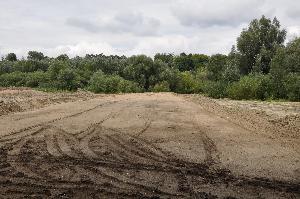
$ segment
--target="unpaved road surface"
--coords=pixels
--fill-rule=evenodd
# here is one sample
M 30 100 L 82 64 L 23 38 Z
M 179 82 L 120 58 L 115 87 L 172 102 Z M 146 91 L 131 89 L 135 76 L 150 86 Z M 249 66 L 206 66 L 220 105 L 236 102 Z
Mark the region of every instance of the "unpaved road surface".
M 0 116 L 0 198 L 300 198 L 300 151 L 298 134 L 293 131 L 293 136 L 289 136 L 289 132 L 283 132 L 286 127 L 273 132 L 263 126 L 261 132 L 251 126 L 249 122 L 237 122 L 235 117 L 224 111 L 209 107 L 212 103 L 190 97 L 168 93 L 162 94 L 147 94 L 107 95 L 85 100 L 52 105 L 39 109 Z M 296 131 L 298 122 L 296 117 Z

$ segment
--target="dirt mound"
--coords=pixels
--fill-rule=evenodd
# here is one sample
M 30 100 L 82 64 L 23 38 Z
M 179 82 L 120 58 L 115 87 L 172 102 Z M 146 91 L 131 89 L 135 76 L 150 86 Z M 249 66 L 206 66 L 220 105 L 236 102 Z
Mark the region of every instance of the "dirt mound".
M 95 97 L 95 95 L 89 92 L 84 91 L 80 91 L 73 93 L 46 93 L 41 91 L 37 91 L 25 88 L 0 88 L 0 116 L 15 112 L 21 112 L 41 108 L 53 104 L 68 102 L 80 100 L 85 100 L 90 99 Z
M 245 101 L 223 100 L 225 99 L 218 100 L 212 99 L 199 95 L 184 95 L 185 98 L 191 101 L 201 104 L 202 108 L 215 114 L 220 116 L 225 119 L 235 123 L 256 133 L 262 133 L 269 136 L 278 138 L 279 137 L 283 137 L 296 139 L 300 139 L 300 103 L 296 102 L 295 103 L 289 102 L 277 102 L 273 103 L 265 102 Z

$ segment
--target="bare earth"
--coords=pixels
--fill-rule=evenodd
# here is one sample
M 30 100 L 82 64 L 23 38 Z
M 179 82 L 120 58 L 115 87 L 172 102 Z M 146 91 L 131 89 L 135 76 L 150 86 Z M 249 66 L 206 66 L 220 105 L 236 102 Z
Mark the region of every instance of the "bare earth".
M 96 95 L 84 93 L 67 94 L 63 97 L 52 94 L 45 94 L 37 92 L 40 96 L 47 95 L 46 103 L 28 107 L 23 104 L 20 109 L 8 111 L 0 102 L 0 198 L 300 198 L 300 136 L 299 103 L 285 103 L 271 104 L 259 102 L 241 102 L 226 100 L 215 100 L 195 95 L 178 95 L 170 93 L 152 94 Z M 16 94 L 11 90 L 0 91 L 0 101 L 4 104 L 16 99 L 25 92 L 31 92 L 29 96 L 21 98 L 16 105 L 31 98 L 36 91 L 23 91 Z M 48 100 L 54 98 L 58 100 Z

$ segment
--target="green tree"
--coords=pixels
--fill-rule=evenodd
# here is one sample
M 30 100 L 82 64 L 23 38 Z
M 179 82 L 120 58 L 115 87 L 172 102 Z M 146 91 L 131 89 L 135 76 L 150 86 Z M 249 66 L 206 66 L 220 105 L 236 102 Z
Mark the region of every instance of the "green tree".
M 222 75 L 225 69 L 225 68 L 227 61 L 227 56 L 225 55 L 219 54 L 215 54 L 217 55 L 212 55 L 211 57 L 207 68 L 208 72 L 208 79 L 216 81 L 222 79 Z
M 94 74 L 89 82 L 88 90 L 89 90 L 96 93 L 112 93 L 131 92 L 139 92 L 142 90 L 139 88 L 137 83 L 126 80 L 121 77 L 117 75 L 105 75 L 102 71 L 98 71 L 98 72 Z
M 243 100 L 256 99 L 264 100 L 268 98 L 270 95 L 269 93 L 270 89 L 270 78 L 268 75 L 256 74 L 249 74 L 251 75 L 244 76 L 237 82 L 232 83 L 228 88 L 227 91 L 229 97 L 233 99 Z
M 286 47 L 286 58 L 285 67 L 288 72 L 299 73 L 300 73 L 300 38 L 295 38 L 295 39 L 289 42 Z
M 28 54 L 27 59 L 30 60 L 41 60 L 45 58 L 44 54 L 41 52 L 33 51 L 29 51 Z
M 42 71 L 35 71 L 37 72 L 27 73 L 26 78 L 26 86 L 29 87 L 41 87 L 43 85 L 48 84 L 50 80 L 49 77 L 47 73 Z
M 239 65 L 240 63 L 240 54 L 236 51 L 235 46 L 233 46 L 230 53 L 229 54 L 227 58 L 227 63 L 226 61 L 225 69 L 223 73 L 223 78 L 222 78 L 225 82 L 229 82 L 230 83 L 236 81 L 238 81 L 240 77 Z
M 69 58 L 67 54 L 63 54 L 59 55 L 56 59 L 61 61 L 65 61 L 69 60 Z
M 194 54 L 193 53 L 192 58 L 195 68 L 199 69 L 200 68 L 206 67 L 209 62 L 210 58 L 209 56 L 202 54 Z
M 269 72 L 271 60 L 275 53 L 277 48 L 283 45 L 286 37 L 286 30 L 280 28 L 280 23 L 275 17 L 272 21 L 264 16 L 263 15 L 260 19 L 256 19 L 251 22 L 248 28 L 243 30 L 241 34 L 237 40 L 237 47 L 242 56 L 241 63 L 241 70 L 243 74 L 248 74 L 253 71 L 255 65 L 256 69 L 266 74 Z
M 286 52 L 284 48 L 278 48 L 276 53 L 271 63 L 270 73 L 272 82 L 272 92 L 273 98 L 286 98 L 286 91 L 284 83 L 284 80 L 288 73 L 285 66 L 286 66 Z
M 290 73 L 285 79 L 284 83 L 286 90 L 287 94 L 287 98 L 292 101 L 300 101 L 300 75 L 295 73 Z
M 154 57 L 154 61 L 160 60 L 168 64 L 168 65 L 172 65 L 174 57 L 174 54 L 168 53 L 170 54 L 162 53 L 157 53 Z
M 76 72 L 72 69 L 68 68 L 61 70 L 60 71 L 57 77 L 56 85 L 58 89 L 64 90 L 68 90 L 72 91 L 76 90 L 81 86 L 80 83 L 80 78 Z
M 299 81 L 295 76 L 300 76 L 300 39 L 296 38 L 287 44 L 286 48 L 283 47 L 278 49 L 275 55 L 272 60 L 270 72 L 272 81 L 272 92 L 274 98 L 289 98 L 295 100 L 293 97 L 289 97 L 286 95 L 292 96 L 292 92 L 297 90 L 290 88 L 298 88 L 290 85 L 294 85 L 291 80 Z
M 11 53 L 7 54 L 7 56 L 5 58 L 5 60 L 10 61 L 12 62 L 17 61 L 17 57 L 15 53 Z
M 185 53 L 181 53 L 180 55 L 175 57 L 174 60 L 174 62 L 175 68 L 180 69 L 178 70 L 182 72 L 185 71 L 193 71 L 195 68 L 195 63 L 193 61 L 192 54 L 186 55 Z
M 193 74 L 189 71 L 183 71 L 185 72 L 180 72 L 179 78 L 180 77 L 178 84 L 176 88 L 176 92 L 181 93 L 183 93 L 188 94 L 197 92 L 199 90 L 198 88 L 198 84 Z
M 139 55 L 137 56 L 133 56 L 129 58 L 128 62 L 129 62 L 128 66 L 124 69 L 124 74 L 126 78 L 127 79 L 137 82 L 138 84 L 146 90 L 148 90 L 150 87 L 150 79 L 151 75 L 154 75 L 155 68 L 154 67 L 153 61 L 151 58 L 144 55 Z
M 0 86 L 5 87 L 15 86 L 19 87 L 27 85 L 26 84 L 26 73 L 22 73 L 22 72 L 17 71 L 15 72 L 9 73 L 1 75 L 0 78 Z

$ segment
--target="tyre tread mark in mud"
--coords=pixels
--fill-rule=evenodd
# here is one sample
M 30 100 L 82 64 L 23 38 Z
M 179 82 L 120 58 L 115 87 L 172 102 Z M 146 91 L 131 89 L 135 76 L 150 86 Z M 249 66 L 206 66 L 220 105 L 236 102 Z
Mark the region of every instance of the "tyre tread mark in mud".
M 151 125 L 152 121 L 153 120 L 148 119 L 145 123 L 145 124 L 144 128 L 135 134 L 135 136 L 139 137 L 140 136 L 148 130 Z
M 166 164 L 170 166 L 171 166 L 170 162 L 168 162 L 168 159 L 151 152 L 151 148 L 149 146 L 143 145 L 143 147 L 139 146 L 138 148 L 138 144 L 129 141 L 122 138 L 121 135 L 115 134 L 108 137 L 117 145 L 119 145 L 120 148 L 124 149 L 132 154 L 132 155 L 142 159 L 147 160 L 152 162 L 152 164 Z M 140 144 L 137 139 L 135 140 Z
M 6 137 L 13 136 L 13 135 L 21 133 L 26 131 L 31 130 L 35 128 L 49 124 L 51 124 L 61 120 L 70 118 L 78 116 L 91 111 L 106 105 L 110 105 L 119 102 L 117 101 L 111 101 L 113 102 L 108 102 L 100 104 L 97 105 L 89 109 L 76 113 L 69 115 L 68 115 L 64 117 L 57 118 L 46 122 L 34 125 L 20 129 L 19 130 L 10 132 L 11 133 L 3 136 L 2 135 L 0 141 L 4 138 Z
M 158 190 L 153 187 L 146 186 L 138 183 L 125 182 L 125 183 L 129 185 L 133 186 L 139 189 L 140 190 L 148 191 L 150 194 L 154 192 L 158 193 L 156 194 L 161 194 L 170 196 L 174 196 L 174 194 L 169 193 L 159 190 Z M 120 183 L 124 183 L 124 181 L 121 180 L 113 176 L 106 174 L 98 169 L 93 167 L 89 168 L 94 172 L 99 173 L 103 176 L 112 180 L 113 181 L 119 182 Z

